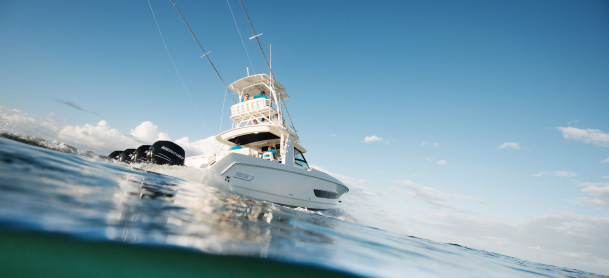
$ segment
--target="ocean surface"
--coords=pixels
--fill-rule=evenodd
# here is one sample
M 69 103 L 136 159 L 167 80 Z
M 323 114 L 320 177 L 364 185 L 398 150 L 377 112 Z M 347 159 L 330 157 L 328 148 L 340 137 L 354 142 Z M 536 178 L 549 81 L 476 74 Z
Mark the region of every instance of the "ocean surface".
M 536 263 L 485 251 L 398 234 L 362 225 L 344 210 L 309 211 L 303 208 L 291 208 L 231 194 L 223 190 L 223 182 L 204 170 L 184 167 L 118 163 L 56 142 L 25 140 L 28 144 L 0 137 L 0 277 L 196 277 L 212 276 L 241 277 L 542 277 L 607 277 L 597 274 Z

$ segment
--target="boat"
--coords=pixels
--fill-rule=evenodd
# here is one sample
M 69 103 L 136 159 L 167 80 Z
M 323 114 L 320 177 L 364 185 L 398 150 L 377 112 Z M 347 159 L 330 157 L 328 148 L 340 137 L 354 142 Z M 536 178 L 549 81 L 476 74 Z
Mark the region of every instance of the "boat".
M 285 100 L 289 98 L 283 86 L 268 74 L 258 74 L 245 77 L 234 82 L 228 86 L 241 100 L 245 95 L 254 96 L 263 91 L 269 96 L 235 103 L 231 108 L 232 128 L 219 134 L 214 138 L 223 145 L 212 155 L 186 157 L 184 162 L 186 166 L 206 169 L 225 182 L 229 191 L 236 194 L 291 207 L 302 207 L 315 210 L 336 208 L 340 201 L 340 197 L 349 191 L 348 187 L 337 179 L 310 166 L 304 156 L 307 150 L 301 146 L 298 134 L 292 125 L 288 125 L 285 120 Z M 268 148 L 278 150 L 275 156 Z M 241 148 L 233 149 L 235 145 L 240 145 Z

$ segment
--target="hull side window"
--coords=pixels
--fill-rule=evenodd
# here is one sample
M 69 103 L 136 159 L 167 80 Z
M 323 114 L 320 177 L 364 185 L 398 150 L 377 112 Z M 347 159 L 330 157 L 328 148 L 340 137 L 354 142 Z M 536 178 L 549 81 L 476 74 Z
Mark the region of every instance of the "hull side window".
M 337 193 L 323 190 L 314 189 L 314 193 L 316 197 L 321 198 L 334 199 L 338 199 L 338 195 Z

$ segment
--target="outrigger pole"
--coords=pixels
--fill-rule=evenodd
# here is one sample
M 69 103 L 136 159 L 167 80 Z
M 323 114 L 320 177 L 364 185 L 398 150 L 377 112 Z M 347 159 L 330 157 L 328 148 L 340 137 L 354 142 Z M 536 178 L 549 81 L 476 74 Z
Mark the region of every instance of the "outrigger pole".
M 252 23 L 242 1 L 243 0 L 239 0 L 241 5 L 248 20 L 250 26 L 252 30 L 254 36 L 249 39 L 251 39 L 255 38 L 257 42 L 262 53 L 270 73 L 271 79 L 271 86 L 274 87 L 274 75 L 271 69 L 270 63 L 269 62 L 266 57 L 265 53 L 260 43 L 258 37 L 263 34 L 256 34 Z M 295 128 L 288 110 L 283 99 L 284 98 L 279 97 L 283 105 L 286 109 L 285 110 L 288 115 L 291 125 L 292 128 L 296 134 L 298 133 Z
M 273 74 L 271 70 L 270 65 L 262 48 L 258 38 L 258 37 L 263 34 L 256 34 L 256 33 L 249 17 L 247 13 L 243 3 L 242 0 L 240 0 L 240 3 L 242 7 L 247 18 L 251 28 L 254 36 L 249 39 L 251 39 L 255 38 L 257 42 L 262 53 L 268 68 L 271 75 L 272 77 L 273 75 Z
M 208 55 L 211 51 L 210 52 L 206 52 L 187 23 L 176 5 L 173 0 L 171 0 L 172 3 L 178 13 L 188 29 L 195 40 L 203 52 L 204 54 L 201 58 L 205 56 L 217 74 L 224 86 L 231 96 L 235 103 L 237 103 L 237 102 L 230 91 L 228 87 L 220 75 L 218 71 L 215 67 Z M 266 61 L 266 56 L 265 59 Z

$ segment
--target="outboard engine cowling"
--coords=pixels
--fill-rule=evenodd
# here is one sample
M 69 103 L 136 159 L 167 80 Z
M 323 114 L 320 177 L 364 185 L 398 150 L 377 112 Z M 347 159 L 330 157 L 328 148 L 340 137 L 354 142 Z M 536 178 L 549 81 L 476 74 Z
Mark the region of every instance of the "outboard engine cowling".
M 185 155 L 185 151 L 178 145 L 170 141 L 157 141 L 150 147 L 150 151 L 148 153 L 148 161 L 152 163 L 162 165 L 166 164 L 171 165 L 184 165 Z
M 135 149 L 125 149 L 120 155 L 118 159 L 120 162 L 131 163 L 131 156 L 135 151 Z
M 113 151 L 112 153 L 107 156 L 111 159 L 118 159 L 120 155 L 123 151 Z
M 132 162 L 135 163 L 144 163 L 148 162 L 147 159 L 147 153 L 149 150 L 151 146 L 149 145 L 143 145 L 139 147 L 138 147 L 134 153 L 132 155 Z

